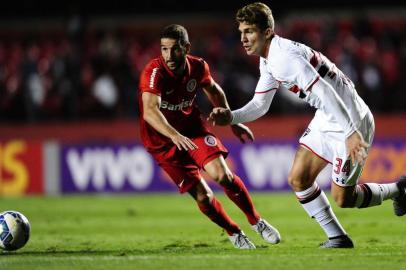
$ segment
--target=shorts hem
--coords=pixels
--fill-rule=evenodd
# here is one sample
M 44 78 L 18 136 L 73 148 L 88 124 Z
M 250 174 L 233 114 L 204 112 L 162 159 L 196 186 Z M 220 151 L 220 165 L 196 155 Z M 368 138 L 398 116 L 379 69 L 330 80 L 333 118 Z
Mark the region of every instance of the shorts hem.
M 358 185 L 356 184 L 358 183 L 353 184 L 349 185 L 351 184 L 340 184 L 336 182 L 334 180 L 332 181 L 333 183 L 334 184 L 340 187 L 350 187 Z
M 299 144 L 303 147 L 310 151 L 319 158 L 326 162 L 330 164 L 331 164 L 333 163 L 324 158 L 320 155 L 318 154 L 311 148 L 307 145 L 303 143 L 300 142 Z
M 226 152 L 220 151 L 221 152 L 217 152 L 210 155 L 204 159 L 204 160 L 201 165 L 201 166 L 204 170 L 204 166 L 211 161 L 220 156 L 226 157 L 227 156 Z

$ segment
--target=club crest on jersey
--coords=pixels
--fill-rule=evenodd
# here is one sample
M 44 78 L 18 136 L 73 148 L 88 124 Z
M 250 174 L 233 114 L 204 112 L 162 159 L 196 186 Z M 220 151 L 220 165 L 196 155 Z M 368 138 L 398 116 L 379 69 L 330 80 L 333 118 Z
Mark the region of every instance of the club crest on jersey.
M 187 91 L 192 92 L 196 89 L 197 83 L 198 82 L 194 79 L 190 79 L 192 80 L 189 80 L 186 87 L 187 89 Z
M 204 140 L 206 144 L 206 145 L 211 146 L 215 146 L 217 145 L 217 141 L 215 137 L 211 135 L 206 135 L 208 136 L 205 136 Z

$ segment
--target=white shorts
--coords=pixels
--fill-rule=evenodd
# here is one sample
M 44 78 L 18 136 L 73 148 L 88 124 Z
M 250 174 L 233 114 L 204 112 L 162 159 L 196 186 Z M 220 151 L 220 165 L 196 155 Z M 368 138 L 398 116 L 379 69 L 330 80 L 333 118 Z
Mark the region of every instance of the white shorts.
M 347 152 L 345 141 L 345 136 L 343 130 L 337 130 L 337 124 L 331 124 L 332 129 L 328 128 L 330 122 L 326 122 L 321 115 L 317 113 L 302 136 L 299 141 L 301 146 L 309 150 L 319 157 L 332 165 L 332 172 L 331 176 L 333 181 L 340 186 L 352 186 L 356 185 L 364 167 L 357 163 L 354 167 Z M 375 128 L 374 120 L 371 112 L 369 111 L 363 119 L 358 130 L 362 135 L 366 143 L 371 145 L 373 140 Z

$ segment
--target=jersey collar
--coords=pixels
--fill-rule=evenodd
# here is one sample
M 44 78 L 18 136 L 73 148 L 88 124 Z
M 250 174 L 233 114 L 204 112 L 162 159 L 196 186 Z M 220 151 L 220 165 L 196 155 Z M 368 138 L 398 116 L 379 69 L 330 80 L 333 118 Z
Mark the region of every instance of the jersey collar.
M 190 63 L 189 56 L 190 55 L 186 55 L 186 60 L 185 75 L 184 75 L 180 77 L 184 77 L 187 73 L 187 77 L 190 77 L 191 73 Z M 160 56 L 160 60 L 162 63 L 165 69 L 171 77 L 176 78 L 178 78 L 168 67 L 165 62 L 162 56 Z

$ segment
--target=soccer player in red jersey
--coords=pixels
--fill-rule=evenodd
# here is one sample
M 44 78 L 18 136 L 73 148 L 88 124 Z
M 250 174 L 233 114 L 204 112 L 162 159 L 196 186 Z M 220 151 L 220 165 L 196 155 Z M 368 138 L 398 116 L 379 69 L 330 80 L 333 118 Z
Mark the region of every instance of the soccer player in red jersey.
M 196 201 L 199 208 L 203 213 L 227 232 L 234 247 L 242 249 L 254 249 L 255 245 L 251 242 L 240 228 L 227 214 L 200 173 L 201 168 L 205 170 L 224 190 L 227 196 L 243 211 L 252 227 L 267 243 L 276 244 L 280 242 L 280 233 L 261 217 L 253 205 L 252 200 L 242 180 L 229 169 L 224 159 L 229 153 L 216 136 L 210 132 L 195 102 L 197 91 L 202 89 L 213 106 L 229 108 L 223 89 L 211 77 L 208 64 L 202 59 L 188 54 L 191 47 L 186 29 L 182 26 L 173 24 L 165 27 L 161 35 L 161 56 L 150 61 L 143 70 L 140 80 L 140 93 L 139 97 L 141 112 L 141 139 L 147 150 L 167 173 L 178 187 L 180 193 L 188 192 Z M 253 134 L 245 125 L 240 124 L 231 126 L 233 132 L 243 143 L 247 137 L 253 141 Z

